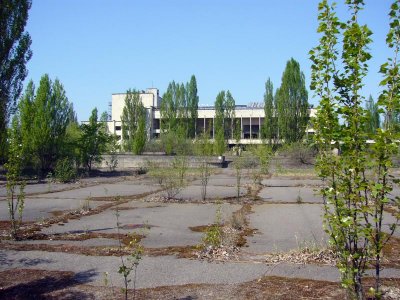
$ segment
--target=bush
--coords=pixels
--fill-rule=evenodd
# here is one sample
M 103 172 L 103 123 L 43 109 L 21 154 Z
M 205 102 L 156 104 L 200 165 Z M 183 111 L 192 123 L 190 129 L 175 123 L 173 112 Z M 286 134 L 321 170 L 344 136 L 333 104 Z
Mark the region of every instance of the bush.
M 55 178 L 59 181 L 63 183 L 66 183 L 75 180 L 77 176 L 76 168 L 75 167 L 72 159 L 68 158 L 64 158 L 59 160 L 58 159 L 55 169 Z

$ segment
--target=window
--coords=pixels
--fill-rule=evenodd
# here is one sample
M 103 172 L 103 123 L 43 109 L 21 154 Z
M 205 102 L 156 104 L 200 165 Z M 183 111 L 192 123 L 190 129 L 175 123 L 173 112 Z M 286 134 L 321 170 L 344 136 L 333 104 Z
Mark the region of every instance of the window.
M 121 130 L 121 126 L 115 126 L 115 130 L 117 131 Z

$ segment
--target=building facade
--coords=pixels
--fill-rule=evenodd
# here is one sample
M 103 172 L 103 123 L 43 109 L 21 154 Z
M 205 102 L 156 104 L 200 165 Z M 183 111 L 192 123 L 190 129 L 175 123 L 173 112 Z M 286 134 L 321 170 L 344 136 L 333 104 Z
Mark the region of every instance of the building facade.
M 257 144 L 262 142 L 260 137 L 262 125 L 265 117 L 264 108 L 241 105 L 236 105 L 235 110 L 235 117 L 240 125 L 241 135 L 240 144 Z M 140 98 L 146 110 L 147 132 L 149 139 L 159 138 L 162 133 L 160 128 L 161 124 L 161 119 L 160 108 L 162 99 L 159 95 L 159 90 L 156 88 L 151 88 L 140 92 Z M 122 138 L 122 130 L 121 117 L 125 102 L 126 93 L 117 93 L 112 95 L 111 119 L 108 123 L 108 131 L 117 136 L 120 141 Z M 214 106 L 198 107 L 198 116 L 195 125 L 196 131 L 196 135 L 206 132 L 210 132 L 210 138 L 214 139 L 215 110 Z M 307 134 L 313 133 L 313 129 L 307 128 Z M 237 140 L 229 140 L 228 144 L 235 144 Z M 312 117 L 315 113 L 315 109 L 311 109 L 310 114 Z

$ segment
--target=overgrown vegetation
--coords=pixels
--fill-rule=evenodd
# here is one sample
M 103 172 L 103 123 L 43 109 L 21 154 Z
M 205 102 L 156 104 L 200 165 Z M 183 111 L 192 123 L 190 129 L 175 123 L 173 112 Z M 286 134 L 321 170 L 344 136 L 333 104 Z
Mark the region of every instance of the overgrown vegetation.
M 399 208 L 399 201 L 391 195 L 394 184 L 399 181 L 391 175 L 392 156 L 398 154 L 398 142 L 400 137 L 395 118 L 400 110 L 399 92 L 400 88 L 398 54 L 400 47 L 400 15 L 399 0 L 394 1 L 389 12 L 390 26 L 386 41 L 388 46 L 393 52 L 393 56 L 379 68 L 383 78 L 380 84 L 382 90 L 378 102 L 378 110 L 386 116 L 383 128 L 378 128 L 372 133 L 367 125 L 373 116 L 361 106 L 364 98 L 361 94 L 364 80 L 368 73 L 368 62 L 372 56 L 369 52 L 372 33 L 368 27 L 359 23 L 360 13 L 365 6 L 362 0 L 346 0 L 351 15 L 346 22 L 340 21 L 335 12 L 335 6 L 324 0 L 319 3 L 319 24 L 318 31 L 321 35 L 319 44 L 309 52 L 313 63 L 311 87 L 320 101 L 315 122 L 316 135 L 315 140 L 319 150 L 317 168 L 320 177 L 324 180 L 327 187 L 321 190 L 324 200 L 324 227 L 338 256 L 338 267 L 342 276 L 342 285 L 347 288 L 351 298 L 364 299 L 365 293 L 362 283 L 365 269 L 371 261 L 375 268 L 375 286 L 371 290 L 374 297 L 381 298 L 380 279 L 382 250 L 397 226 L 399 215 L 395 216 L 395 221 L 388 225 L 389 220 L 384 220 L 384 210 L 389 204 Z M 369 146 L 366 139 L 373 139 L 374 143 Z M 340 149 L 340 155 L 334 155 L 334 149 Z
M 21 224 L 24 207 L 25 194 L 24 193 L 25 182 L 20 179 L 23 159 L 23 148 L 21 142 L 21 133 L 17 118 L 15 116 L 13 119 L 11 128 L 8 135 L 9 144 L 8 148 L 8 161 L 5 165 L 7 172 L 6 176 L 7 182 L 6 184 L 7 194 L 8 211 L 10 220 L 10 233 L 12 239 L 17 239 L 18 235 L 18 231 Z
M 119 239 L 119 245 L 121 265 L 119 266 L 118 273 L 122 275 L 124 282 L 124 288 L 121 289 L 124 295 L 124 299 L 128 300 L 128 288 L 130 283 L 133 282 L 133 299 L 136 299 L 136 292 L 137 270 L 144 251 L 144 248 L 139 241 L 134 233 L 132 236 L 131 240 L 126 248 L 128 249 L 130 254 L 127 258 L 124 258 L 123 253 L 124 253 L 122 245 L 121 239 Z M 120 236 L 121 225 L 119 221 L 119 211 L 116 209 L 117 229 L 118 236 Z M 132 271 L 133 273 L 133 279 L 130 278 Z

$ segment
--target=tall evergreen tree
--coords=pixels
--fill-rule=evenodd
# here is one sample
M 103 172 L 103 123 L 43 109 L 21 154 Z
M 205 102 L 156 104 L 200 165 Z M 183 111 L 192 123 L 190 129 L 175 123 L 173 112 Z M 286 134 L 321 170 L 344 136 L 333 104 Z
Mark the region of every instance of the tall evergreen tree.
M 121 118 L 122 123 L 122 127 L 123 147 L 125 151 L 131 151 L 135 154 L 139 154 L 143 151 L 147 137 L 146 136 L 146 111 L 140 99 L 140 95 L 138 91 L 133 90 L 128 90 L 126 94 L 125 104 Z
M 32 53 L 30 49 L 31 41 L 30 35 L 24 31 L 28 17 L 28 12 L 31 6 L 31 0 L 2 0 L 0 4 L 0 96 L 0 160 L 5 157 L 6 147 L 6 129 L 10 114 L 15 107 L 16 102 L 21 93 L 23 85 L 22 84 L 27 74 L 26 64 L 31 57 Z
M 281 85 L 276 94 L 276 105 L 278 117 L 279 138 L 284 140 L 287 143 L 295 142 L 300 140 L 303 138 L 308 121 L 308 93 L 305 86 L 305 77 L 303 72 L 301 72 L 299 63 L 292 58 L 292 59 L 288 61 L 284 72 L 283 72 Z
M 191 138 L 195 138 L 196 122 L 198 115 L 198 109 L 199 99 L 198 94 L 196 76 L 192 75 L 189 83 L 187 83 L 186 92 L 187 90 L 187 96 L 188 118 L 188 137 Z

